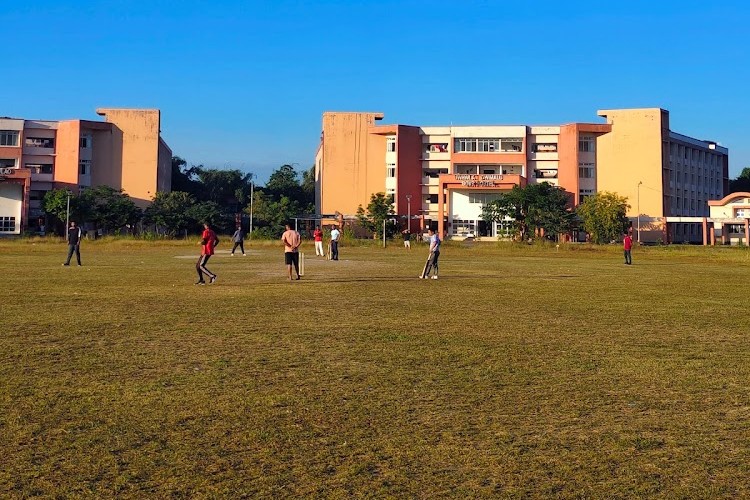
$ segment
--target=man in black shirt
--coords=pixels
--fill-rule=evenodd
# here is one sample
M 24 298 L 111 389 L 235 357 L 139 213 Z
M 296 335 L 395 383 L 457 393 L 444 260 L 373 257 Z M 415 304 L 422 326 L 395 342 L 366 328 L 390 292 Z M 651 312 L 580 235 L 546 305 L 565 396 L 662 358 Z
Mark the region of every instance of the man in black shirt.
M 75 222 L 71 220 L 70 226 L 67 232 L 68 252 L 67 260 L 63 265 L 68 267 L 73 254 L 75 251 L 78 266 L 81 266 L 80 247 L 81 235 L 82 237 L 81 229 L 77 227 Z

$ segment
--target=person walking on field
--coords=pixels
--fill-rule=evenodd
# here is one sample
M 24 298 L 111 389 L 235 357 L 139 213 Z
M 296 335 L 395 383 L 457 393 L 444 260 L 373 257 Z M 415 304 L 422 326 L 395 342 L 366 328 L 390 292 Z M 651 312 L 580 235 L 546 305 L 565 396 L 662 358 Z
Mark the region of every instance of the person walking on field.
M 69 266 L 73 253 L 75 253 L 77 261 L 77 265 L 81 267 L 80 244 L 83 235 L 80 227 L 77 227 L 75 222 L 71 220 L 67 233 L 68 252 L 67 259 L 63 266 Z
M 625 262 L 626 265 L 632 265 L 632 258 L 631 254 L 632 244 L 632 236 L 628 233 L 626 233 L 623 239 L 623 246 Z
M 323 233 L 320 228 L 320 226 L 316 226 L 313 234 L 316 254 L 316 256 L 325 256 L 323 248 Z
M 411 234 L 408 228 L 407 228 L 402 231 L 404 246 L 406 249 L 410 249 L 410 244 Z
M 291 228 L 291 224 L 287 223 L 285 226 L 285 231 L 282 236 L 281 239 L 284 244 L 285 260 L 289 280 L 293 281 L 292 272 L 292 267 L 293 265 L 296 273 L 296 280 L 300 280 L 299 265 L 299 256 L 298 249 L 301 243 L 301 238 L 299 233 Z
M 233 247 L 230 255 L 233 256 L 236 249 L 239 246 L 243 256 L 246 256 L 244 248 L 244 233 L 239 225 L 232 237 Z
M 431 279 L 438 279 L 438 261 L 440 253 L 440 247 L 441 241 L 439 236 L 431 229 L 428 230 L 429 244 L 429 256 L 423 273 L 421 276 L 422 279 L 429 279 L 430 272 L 434 269 L 434 274 Z
M 340 232 L 336 226 L 332 226 L 331 235 L 331 260 L 338 260 L 338 245 L 340 237 Z
M 219 241 L 214 231 L 210 228 L 209 224 L 205 223 L 200 243 L 201 247 L 201 254 L 196 264 L 196 268 L 198 275 L 198 281 L 194 284 L 199 285 L 205 285 L 204 274 L 209 276 L 209 283 L 213 284 L 216 281 L 217 275 L 208 270 L 206 265 L 211 256 L 214 255 L 214 248 L 218 245 Z

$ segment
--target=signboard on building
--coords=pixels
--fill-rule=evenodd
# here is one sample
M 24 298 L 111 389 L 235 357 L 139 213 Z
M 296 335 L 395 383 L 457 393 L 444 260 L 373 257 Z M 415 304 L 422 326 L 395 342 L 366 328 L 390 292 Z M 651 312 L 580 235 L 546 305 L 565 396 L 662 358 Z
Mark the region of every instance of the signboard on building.
M 473 187 L 496 187 L 503 179 L 503 174 L 456 174 L 455 177 L 456 181 L 460 181 L 462 186 Z

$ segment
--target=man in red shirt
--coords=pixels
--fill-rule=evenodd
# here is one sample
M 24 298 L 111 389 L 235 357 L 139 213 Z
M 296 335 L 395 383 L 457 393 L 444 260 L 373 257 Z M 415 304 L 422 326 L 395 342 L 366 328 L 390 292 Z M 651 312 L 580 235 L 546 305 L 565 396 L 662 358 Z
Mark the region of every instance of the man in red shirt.
M 314 241 L 316 253 L 316 256 L 325 256 L 323 249 L 323 234 L 321 230 L 319 224 L 314 231 L 313 235 L 314 237 Z
M 626 233 L 623 239 L 623 245 L 625 261 L 626 266 L 632 264 L 631 252 L 632 246 L 632 236 L 628 233 Z
M 200 243 L 201 247 L 201 254 L 197 263 L 196 264 L 196 268 L 199 280 L 194 284 L 199 285 L 205 285 L 204 277 L 204 273 L 209 276 L 209 283 L 213 284 L 216 280 L 217 276 L 205 267 L 209 259 L 214 253 L 214 249 L 219 241 L 214 231 L 210 228 L 209 224 L 205 223 Z
M 289 280 L 292 281 L 292 266 L 294 266 L 296 274 L 296 280 L 300 280 L 299 265 L 299 256 L 298 249 L 301 243 L 301 238 L 298 232 L 292 229 L 290 224 L 287 223 L 281 239 L 285 247 L 285 259 Z

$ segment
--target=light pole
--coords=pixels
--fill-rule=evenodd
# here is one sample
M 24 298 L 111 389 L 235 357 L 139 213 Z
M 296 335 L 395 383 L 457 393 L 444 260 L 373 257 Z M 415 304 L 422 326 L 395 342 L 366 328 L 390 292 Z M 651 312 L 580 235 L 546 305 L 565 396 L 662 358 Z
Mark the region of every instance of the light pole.
M 638 185 L 637 186 L 637 241 L 640 245 L 641 240 L 640 237 L 640 186 L 642 185 L 642 181 L 639 181 Z
M 410 201 L 412 197 L 409 193 L 405 197 L 407 201 L 408 215 L 408 219 L 407 217 L 408 223 L 408 232 L 411 233 L 411 226 L 410 205 Z
M 251 192 L 250 209 L 250 213 L 249 230 L 248 239 L 251 239 L 252 235 L 253 227 L 253 207 L 254 181 L 251 181 Z

